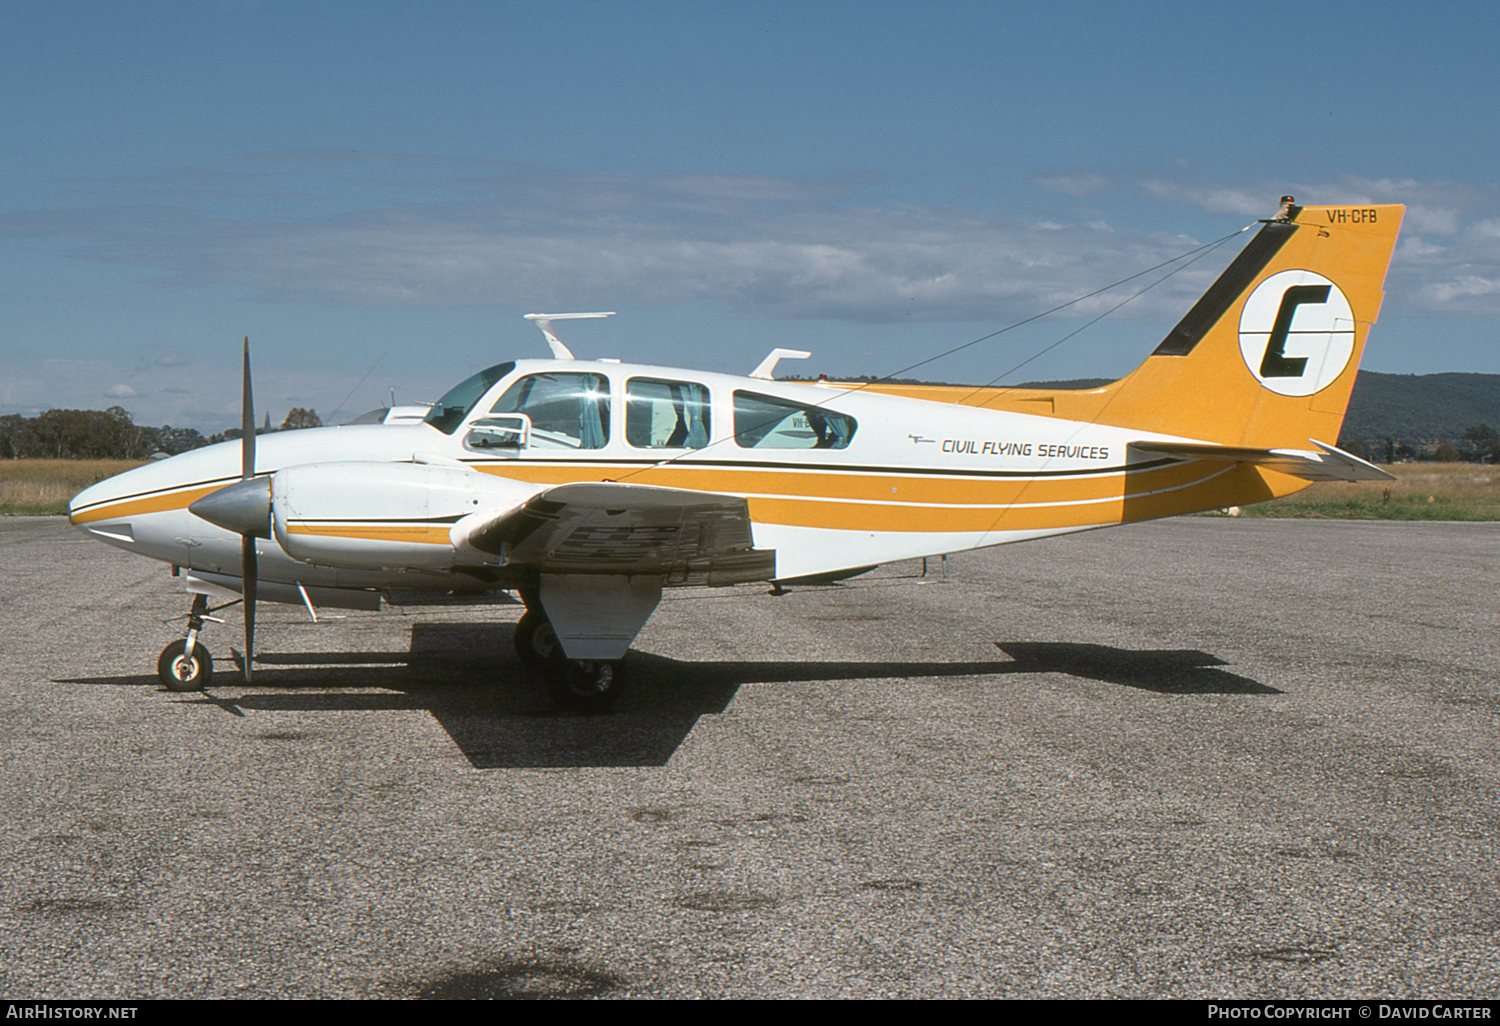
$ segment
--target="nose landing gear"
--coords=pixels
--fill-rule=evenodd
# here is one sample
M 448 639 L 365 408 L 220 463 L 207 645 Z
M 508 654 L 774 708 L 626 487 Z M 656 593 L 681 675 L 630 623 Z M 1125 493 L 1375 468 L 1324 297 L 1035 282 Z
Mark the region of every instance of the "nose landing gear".
M 212 679 L 213 667 L 211 655 L 204 646 L 195 644 L 190 650 L 186 639 L 179 639 L 168 645 L 158 660 L 158 675 L 161 682 L 167 689 L 176 692 L 191 692 L 205 689 Z
M 213 673 L 213 663 L 211 655 L 205 646 L 198 644 L 198 635 L 205 622 L 223 623 L 221 619 L 211 616 L 206 595 L 198 594 L 194 599 L 188 618 L 188 630 L 185 638 L 174 641 L 164 649 L 158 661 L 158 677 L 163 686 L 174 692 L 190 692 L 204 689 L 210 683 Z

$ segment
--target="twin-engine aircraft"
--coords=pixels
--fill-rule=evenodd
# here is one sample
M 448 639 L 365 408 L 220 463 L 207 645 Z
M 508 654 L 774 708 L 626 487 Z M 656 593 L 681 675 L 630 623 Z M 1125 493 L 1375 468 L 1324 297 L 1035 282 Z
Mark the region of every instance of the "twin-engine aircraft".
M 514 590 L 527 606 L 513 637 L 521 660 L 540 670 L 555 701 L 572 711 L 602 712 L 621 694 L 625 654 L 669 587 L 836 578 L 886 563 L 1257 502 L 1296 492 L 1311 481 L 1380 479 L 1385 472 L 1335 446 L 1403 216 L 1402 205 L 1297 207 L 1289 198 L 1139 368 L 1113 385 L 1078 391 L 773 381 L 779 349 L 747 377 L 575 358 L 551 328 L 563 315 L 535 315 L 555 358 L 498 363 L 453 387 L 418 423 L 308 429 L 255 437 L 246 342 L 244 438 L 132 470 L 83 490 L 70 504 L 70 523 L 101 541 L 171 564 L 194 597 L 186 635 L 162 652 L 157 671 L 166 688 L 186 692 L 209 684 L 213 660 L 199 638 L 213 598 L 245 602 L 245 679 L 251 678 L 256 600 L 350 608 L 378 608 L 382 589 Z

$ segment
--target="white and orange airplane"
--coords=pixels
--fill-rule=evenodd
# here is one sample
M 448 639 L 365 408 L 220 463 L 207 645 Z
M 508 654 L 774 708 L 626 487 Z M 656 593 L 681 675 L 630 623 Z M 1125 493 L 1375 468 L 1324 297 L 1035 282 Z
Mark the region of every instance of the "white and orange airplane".
M 1402 205 L 1297 207 L 1289 198 L 1139 368 L 1114 384 L 1083 391 L 783 382 L 771 378 L 779 349 L 748 377 L 573 358 L 550 325 L 567 315 L 535 315 L 555 358 L 500 363 L 456 385 L 416 424 L 303 429 L 255 438 L 245 343 L 245 437 L 126 472 L 82 491 L 70 504 L 70 523 L 102 541 L 172 565 L 194 597 L 186 635 L 162 652 L 157 671 L 168 689 L 192 691 L 209 683 L 213 661 L 199 638 L 213 598 L 245 602 L 245 678 L 251 675 L 256 600 L 351 608 L 378 608 L 382 589 L 515 590 L 528 609 L 514 632 L 518 655 L 541 672 L 554 699 L 573 711 L 603 711 L 624 687 L 623 658 L 668 587 L 835 578 L 886 563 L 1257 502 L 1296 492 L 1311 481 L 1379 479 L 1388 474 L 1331 444 L 1336 442 L 1402 220 Z

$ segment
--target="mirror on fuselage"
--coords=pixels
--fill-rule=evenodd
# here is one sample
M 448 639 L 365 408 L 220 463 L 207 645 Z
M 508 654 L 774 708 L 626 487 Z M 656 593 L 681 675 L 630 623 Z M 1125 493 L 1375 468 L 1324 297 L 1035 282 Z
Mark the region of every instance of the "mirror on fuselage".
M 472 449 L 497 449 L 517 451 L 528 447 L 530 440 L 531 420 L 526 414 L 508 414 L 504 415 L 494 415 L 477 420 L 472 423 L 465 437 L 465 446 Z

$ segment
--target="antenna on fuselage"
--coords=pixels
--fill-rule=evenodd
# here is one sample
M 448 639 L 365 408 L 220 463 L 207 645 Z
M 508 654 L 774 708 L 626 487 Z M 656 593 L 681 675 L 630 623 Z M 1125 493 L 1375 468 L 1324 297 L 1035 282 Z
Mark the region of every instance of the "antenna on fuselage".
M 551 322 L 555 320 L 574 319 L 596 319 L 613 316 L 616 312 L 597 312 L 546 314 L 538 313 L 525 315 L 525 319 L 535 322 L 547 341 L 554 359 L 561 360 L 574 360 L 575 356 L 552 330 Z
M 781 359 L 807 359 L 811 357 L 811 352 L 787 349 L 777 347 L 750 373 L 749 377 L 767 380 L 773 380 L 774 371 L 777 364 Z

